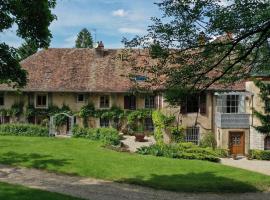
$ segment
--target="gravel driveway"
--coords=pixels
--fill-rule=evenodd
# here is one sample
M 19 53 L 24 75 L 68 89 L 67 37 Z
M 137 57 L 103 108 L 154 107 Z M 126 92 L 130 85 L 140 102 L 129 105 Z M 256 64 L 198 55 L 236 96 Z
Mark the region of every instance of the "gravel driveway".
M 0 165 L 0 182 L 7 182 L 13 184 L 18 184 L 33 188 L 37 188 L 53 192 L 61 193 L 90 200 L 183 200 L 228 200 L 226 199 L 235 200 L 252 200 L 256 199 L 261 200 L 269 200 L 269 193 L 255 193 L 233 194 L 220 194 L 204 193 L 200 194 L 192 193 L 179 193 L 160 190 L 156 190 L 149 188 L 133 185 L 117 183 L 109 181 L 106 181 L 89 178 L 85 178 L 73 176 L 62 175 L 48 172 L 41 170 L 21 168 Z
M 252 160 L 248 160 L 245 158 L 240 159 L 236 160 L 234 160 L 231 158 L 222 158 L 221 161 L 222 164 L 235 167 L 244 169 L 249 170 L 256 172 L 262 173 L 263 174 L 270 175 L 270 161 Z M 270 197 L 269 198 L 270 200 Z

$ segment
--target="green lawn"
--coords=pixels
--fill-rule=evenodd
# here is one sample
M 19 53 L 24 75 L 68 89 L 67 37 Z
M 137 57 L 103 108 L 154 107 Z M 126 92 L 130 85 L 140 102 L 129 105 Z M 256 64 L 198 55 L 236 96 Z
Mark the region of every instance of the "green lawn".
M 32 189 L 16 185 L 12 185 L 0 182 L 0 199 L 3 200 L 49 200 L 79 200 L 78 198 L 72 197 L 55 193 L 43 191 L 42 190 Z
M 0 136 L 0 163 L 45 169 L 60 172 L 111 180 L 139 184 L 157 188 L 188 192 L 241 192 L 262 191 L 270 188 L 270 177 L 248 171 L 225 166 L 217 163 L 212 163 L 207 161 L 191 160 L 180 160 L 133 154 L 116 152 L 111 150 L 102 148 L 99 143 L 84 139 L 71 139 L 49 138 L 5 136 Z

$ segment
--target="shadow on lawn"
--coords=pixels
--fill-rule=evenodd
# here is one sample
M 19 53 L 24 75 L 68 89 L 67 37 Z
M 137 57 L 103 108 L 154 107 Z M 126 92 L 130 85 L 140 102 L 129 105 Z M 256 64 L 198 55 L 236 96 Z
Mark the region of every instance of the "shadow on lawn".
M 30 167 L 42 169 L 46 169 L 49 166 L 63 166 L 70 163 L 68 159 L 57 159 L 53 158 L 49 155 L 45 155 L 34 153 L 26 154 L 28 153 L 19 153 L 13 152 L 12 151 L 0 155 L 0 163 L 2 164 L 13 165 L 25 163 L 26 165 Z
M 129 183 L 142 185 L 160 189 L 170 190 L 180 192 L 218 192 L 234 193 L 253 192 L 257 192 L 263 189 L 256 187 L 255 183 L 253 185 L 246 182 L 233 179 L 222 176 L 217 176 L 213 173 L 207 172 L 205 173 L 192 173 L 181 175 L 183 174 L 167 175 L 160 175 L 152 174 L 151 177 L 146 180 L 144 177 L 139 176 L 134 178 L 128 179 L 123 179 L 119 182 L 125 182 Z

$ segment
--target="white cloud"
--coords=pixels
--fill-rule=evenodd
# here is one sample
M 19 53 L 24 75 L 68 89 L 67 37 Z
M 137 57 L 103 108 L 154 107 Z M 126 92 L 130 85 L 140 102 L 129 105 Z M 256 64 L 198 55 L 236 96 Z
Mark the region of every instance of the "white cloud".
M 234 0 L 221 0 L 217 3 L 221 6 L 222 6 L 226 7 L 231 5 L 231 3 L 232 5 Z
M 128 15 L 128 12 L 123 9 L 119 9 L 112 12 L 112 14 L 113 16 L 124 17 Z
M 140 28 L 135 28 L 121 27 L 123 28 L 119 28 L 118 31 L 122 33 L 137 34 L 141 34 L 145 33 L 145 30 Z

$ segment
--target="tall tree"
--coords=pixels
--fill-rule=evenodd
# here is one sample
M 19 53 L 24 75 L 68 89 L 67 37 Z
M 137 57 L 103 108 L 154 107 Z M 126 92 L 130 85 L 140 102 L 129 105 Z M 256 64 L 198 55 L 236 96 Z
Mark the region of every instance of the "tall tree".
M 265 51 L 266 44 L 269 44 L 270 32 L 270 0 L 229 0 L 225 1 L 217 0 L 164 0 L 160 3 L 155 3 L 163 13 L 163 18 L 152 18 L 153 23 L 148 30 L 148 34 L 142 37 L 137 36 L 131 40 L 123 39 L 123 41 L 127 47 L 139 47 L 148 48 L 150 52 L 150 56 L 156 61 L 153 65 L 147 63 L 143 66 L 141 63 L 134 67 L 134 73 L 148 72 L 148 82 L 152 85 L 159 85 L 163 82 L 169 94 L 169 100 L 175 103 L 187 92 L 200 92 L 217 83 L 225 85 L 233 83 L 249 76 L 251 71 L 255 73 L 266 66 L 262 64 L 270 61 L 270 56 L 260 56 L 260 52 Z
M 76 40 L 75 45 L 76 48 L 93 48 L 93 41 L 91 33 L 85 28 L 83 28 L 79 33 Z
M 57 17 L 51 13 L 51 9 L 55 7 L 56 3 L 56 0 L 38 0 L 40 1 L 32 0 L 0 0 L 0 33 L 7 29 L 11 28 L 15 23 L 17 26 L 17 35 L 22 38 L 28 41 L 32 41 L 38 48 L 45 48 L 49 46 L 50 40 L 52 36 L 48 28 L 48 27 L 53 20 Z M 10 84 L 14 87 L 22 87 L 26 85 L 27 81 L 27 72 L 21 68 L 18 60 L 16 51 L 13 47 L 9 47 L 4 41 L 0 42 L 0 84 L 7 83 L 5 84 Z
M 38 51 L 38 47 L 37 47 L 36 43 L 35 43 L 30 40 L 25 42 L 17 49 L 17 53 L 18 59 L 19 61 L 23 60 L 32 55 Z

